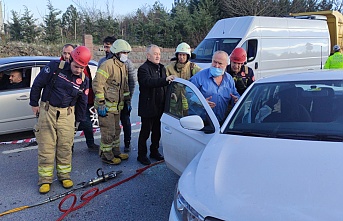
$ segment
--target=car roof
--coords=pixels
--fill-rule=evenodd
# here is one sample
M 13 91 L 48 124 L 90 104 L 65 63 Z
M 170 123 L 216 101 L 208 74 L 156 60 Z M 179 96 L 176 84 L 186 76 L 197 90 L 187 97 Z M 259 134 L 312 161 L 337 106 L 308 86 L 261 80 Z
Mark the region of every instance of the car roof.
M 314 71 L 304 72 L 288 74 L 273 76 L 265 78 L 262 78 L 256 81 L 256 83 L 270 83 L 275 82 L 296 81 L 303 81 L 324 80 L 343 80 L 343 70 L 318 70 Z
M 0 65 L 4 64 L 20 62 L 27 61 L 48 61 L 48 62 L 52 60 L 59 60 L 59 57 L 43 56 L 16 56 L 14 57 L 10 57 L 0 58 Z
M 56 61 L 60 60 L 60 57 L 50 56 L 13 56 L 15 57 L 10 57 L 0 58 L 0 66 L 7 65 L 5 66 L 17 63 L 23 63 L 21 62 L 28 63 L 36 62 L 39 63 L 47 63 L 51 61 L 56 60 Z M 88 63 L 91 65 L 97 66 L 97 62 L 93 60 L 92 60 Z

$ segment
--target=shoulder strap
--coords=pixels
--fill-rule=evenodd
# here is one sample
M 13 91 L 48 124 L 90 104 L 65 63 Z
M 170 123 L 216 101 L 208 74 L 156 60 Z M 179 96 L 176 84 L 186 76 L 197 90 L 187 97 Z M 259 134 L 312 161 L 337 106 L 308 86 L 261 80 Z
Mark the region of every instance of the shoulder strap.
M 248 73 L 249 69 L 248 71 L 248 66 L 246 65 L 244 65 L 246 75 L 248 75 L 249 71 Z
M 51 79 L 50 90 L 48 92 L 45 108 L 46 111 L 48 111 L 49 107 L 49 101 L 51 96 L 51 92 L 53 88 L 56 81 L 56 79 L 59 73 L 64 68 L 65 62 L 66 61 L 61 60 L 57 69 L 53 75 Z
M 191 62 L 190 63 L 190 72 L 191 78 L 193 76 L 193 72 L 195 65 L 195 63 Z

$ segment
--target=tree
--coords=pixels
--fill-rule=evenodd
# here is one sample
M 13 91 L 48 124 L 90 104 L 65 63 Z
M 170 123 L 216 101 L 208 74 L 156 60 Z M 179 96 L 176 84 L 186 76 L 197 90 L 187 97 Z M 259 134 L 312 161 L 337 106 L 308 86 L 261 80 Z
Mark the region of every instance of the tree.
M 180 1 L 176 3 L 175 2 L 175 7 L 172 9 L 171 16 L 174 28 L 173 41 L 173 43 L 174 47 L 180 43 L 183 42 L 191 43 L 190 42 L 193 35 L 194 29 L 193 21 L 189 11 L 187 3 L 184 1 Z
M 18 12 L 12 10 L 11 12 L 12 16 L 11 20 L 13 21 L 11 22 L 9 22 L 9 28 L 10 40 L 15 41 L 20 41 L 22 38 L 22 28 L 19 15 Z
M 76 41 L 77 37 L 77 29 L 79 28 L 80 18 L 79 13 L 78 13 L 76 8 L 72 5 L 70 5 L 67 9 L 65 13 L 63 13 L 62 18 L 61 25 L 63 32 L 63 37 L 65 38 L 66 42 L 68 42 L 72 40 Z
M 49 14 L 44 16 L 44 23 L 43 28 L 45 32 L 44 40 L 48 43 L 57 43 L 61 38 L 61 20 L 56 17 L 61 14 L 61 11 L 54 8 L 50 1 L 51 0 L 48 0 L 48 5 L 47 5 L 49 13 L 47 13 Z
M 22 36 L 22 40 L 25 42 L 30 43 L 34 42 L 36 38 L 38 35 L 37 27 L 35 23 L 37 20 L 38 19 L 33 19 L 33 16 L 26 6 L 25 7 L 24 5 L 25 9 L 23 16 L 20 20 L 21 30 L 22 30 L 21 34 Z
M 217 0 L 201 0 L 195 5 L 193 1 L 194 12 L 191 16 L 193 23 L 192 21 L 193 27 L 193 31 L 189 44 L 192 45 L 198 45 L 204 38 L 215 23 L 220 17 L 219 5 L 218 4 Z

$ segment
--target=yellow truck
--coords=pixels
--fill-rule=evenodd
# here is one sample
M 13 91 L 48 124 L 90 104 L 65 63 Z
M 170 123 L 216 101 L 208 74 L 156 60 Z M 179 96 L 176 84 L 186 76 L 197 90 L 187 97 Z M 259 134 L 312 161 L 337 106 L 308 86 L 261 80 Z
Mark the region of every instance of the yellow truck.
M 312 12 L 292 13 L 289 15 L 294 16 L 304 16 L 319 15 L 326 16 L 329 30 L 331 46 L 331 53 L 334 45 L 340 45 L 341 49 L 343 46 L 343 16 L 340 12 L 336 11 L 318 11 L 316 12 Z

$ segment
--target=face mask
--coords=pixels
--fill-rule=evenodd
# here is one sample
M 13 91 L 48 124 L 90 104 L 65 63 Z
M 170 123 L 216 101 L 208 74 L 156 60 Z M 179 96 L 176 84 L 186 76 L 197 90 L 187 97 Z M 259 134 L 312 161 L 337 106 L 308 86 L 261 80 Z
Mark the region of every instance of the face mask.
M 128 57 L 129 56 L 125 54 L 121 54 L 120 57 L 120 61 L 122 61 L 124 63 L 127 61 Z
M 211 66 L 210 68 L 210 72 L 213 77 L 217 77 L 223 75 L 224 71 L 220 68 L 218 68 Z

